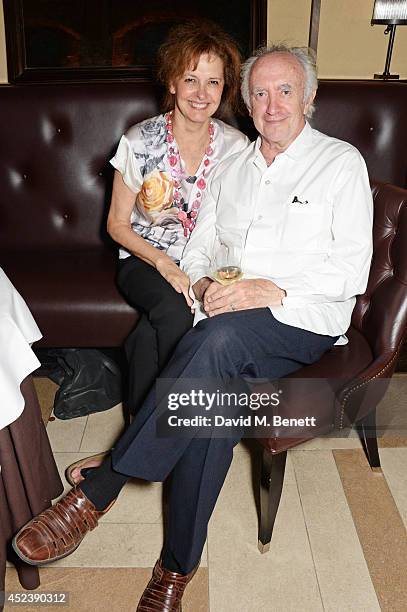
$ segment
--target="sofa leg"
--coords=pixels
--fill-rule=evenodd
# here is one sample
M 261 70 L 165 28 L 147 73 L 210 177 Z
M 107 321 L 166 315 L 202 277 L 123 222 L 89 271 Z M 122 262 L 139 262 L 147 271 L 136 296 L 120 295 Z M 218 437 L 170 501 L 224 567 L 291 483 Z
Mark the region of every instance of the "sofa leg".
M 258 545 L 260 552 L 264 553 L 269 550 L 272 533 L 276 516 L 280 501 L 284 479 L 287 451 L 274 455 L 266 449 L 263 450 L 260 485 L 260 521 L 259 528 Z
M 365 417 L 365 418 L 358 422 L 356 428 L 360 438 L 366 456 L 372 471 L 382 473 L 378 449 L 376 423 L 376 408 Z

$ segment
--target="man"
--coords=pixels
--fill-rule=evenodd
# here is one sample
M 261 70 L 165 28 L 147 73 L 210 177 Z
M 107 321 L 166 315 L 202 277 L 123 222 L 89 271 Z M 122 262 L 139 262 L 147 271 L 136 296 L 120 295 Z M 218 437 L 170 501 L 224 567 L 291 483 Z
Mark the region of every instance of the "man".
M 257 141 L 219 166 L 209 187 L 207 197 L 182 263 L 191 280 L 195 297 L 202 302 L 206 318 L 183 337 L 162 377 L 175 380 L 217 379 L 220 385 L 233 378 L 278 378 L 315 361 L 336 342 L 344 343 L 356 295 L 366 290 L 372 247 L 372 201 L 365 164 L 358 151 L 348 144 L 314 131 L 304 119 L 311 114 L 317 83 L 314 63 L 307 51 L 280 46 L 261 51 L 246 62 L 243 72 L 242 93 L 260 136 Z M 202 437 L 156 437 L 158 412 L 153 391 L 107 460 L 51 510 L 41 514 L 18 533 L 13 542 L 16 552 L 29 563 L 42 564 L 69 555 L 111 506 L 129 475 L 159 482 L 171 474 L 168 526 L 162 553 L 137 609 L 141 611 L 179 611 L 183 590 L 198 567 L 209 520 L 232 459 L 233 448 L 241 438 L 238 432 L 230 438 Z M 208 276 L 217 233 L 239 233 L 243 239 L 242 264 L 244 279 L 224 288 Z

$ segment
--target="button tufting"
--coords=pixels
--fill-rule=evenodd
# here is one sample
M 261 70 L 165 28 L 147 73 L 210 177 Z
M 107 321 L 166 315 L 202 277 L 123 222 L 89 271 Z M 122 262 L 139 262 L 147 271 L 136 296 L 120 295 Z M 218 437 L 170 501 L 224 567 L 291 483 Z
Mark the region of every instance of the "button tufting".
M 372 126 L 370 126 L 369 129 L 370 132 L 373 132 L 374 131 L 374 127 Z
M 26 180 L 28 177 L 28 175 L 24 173 L 23 175 L 23 179 Z
M 63 216 L 63 217 L 66 221 L 69 217 L 68 213 L 64 213 Z
M 101 171 L 99 171 L 98 174 L 101 178 L 103 176 L 103 172 Z
M 58 128 L 56 129 L 57 133 L 61 133 L 61 128 Z

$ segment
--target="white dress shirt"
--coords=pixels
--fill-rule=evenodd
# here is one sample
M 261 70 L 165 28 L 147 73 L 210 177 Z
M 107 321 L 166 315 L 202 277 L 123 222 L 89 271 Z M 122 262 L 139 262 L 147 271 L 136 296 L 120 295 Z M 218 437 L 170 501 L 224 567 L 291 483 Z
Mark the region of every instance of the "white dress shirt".
M 260 137 L 246 149 L 221 163 L 213 176 L 200 212 L 197 225 L 185 250 L 181 266 L 189 276 L 192 284 L 209 273 L 216 233 L 239 232 L 243 238 L 242 267 L 245 278 L 262 278 L 271 280 L 287 292 L 281 306 L 269 306 L 273 316 L 283 323 L 324 335 L 341 336 L 347 331 L 357 295 L 366 290 L 372 252 L 372 228 L 373 206 L 366 165 L 358 150 L 349 144 L 321 133 L 307 123 L 298 137 L 268 167 L 260 149 L 261 141 Z M 337 343 L 346 343 L 346 337 L 341 337 Z M 205 316 L 202 311 L 197 315 L 197 320 Z

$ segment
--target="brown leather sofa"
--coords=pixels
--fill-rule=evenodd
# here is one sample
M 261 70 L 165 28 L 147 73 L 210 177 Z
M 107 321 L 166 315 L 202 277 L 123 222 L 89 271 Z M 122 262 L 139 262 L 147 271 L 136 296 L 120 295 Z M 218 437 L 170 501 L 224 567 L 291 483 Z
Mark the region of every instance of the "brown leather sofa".
M 106 234 L 105 223 L 110 199 L 113 171 L 108 162 L 122 133 L 131 125 L 158 112 L 158 94 L 150 83 L 118 83 L 109 83 L 0 86 L 0 264 L 27 301 L 43 333 L 42 347 L 119 347 L 137 320 L 137 313 L 127 305 L 115 286 L 116 247 Z M 320 130 L 353 143 L 365 155 L 371 178 L 407 187 L 407 84 L 366 81 L 323 81 L 320 85 L 313 125 Z M 237 121 L 243 130 L 254 136 L 250 120 L 246 118 Z

